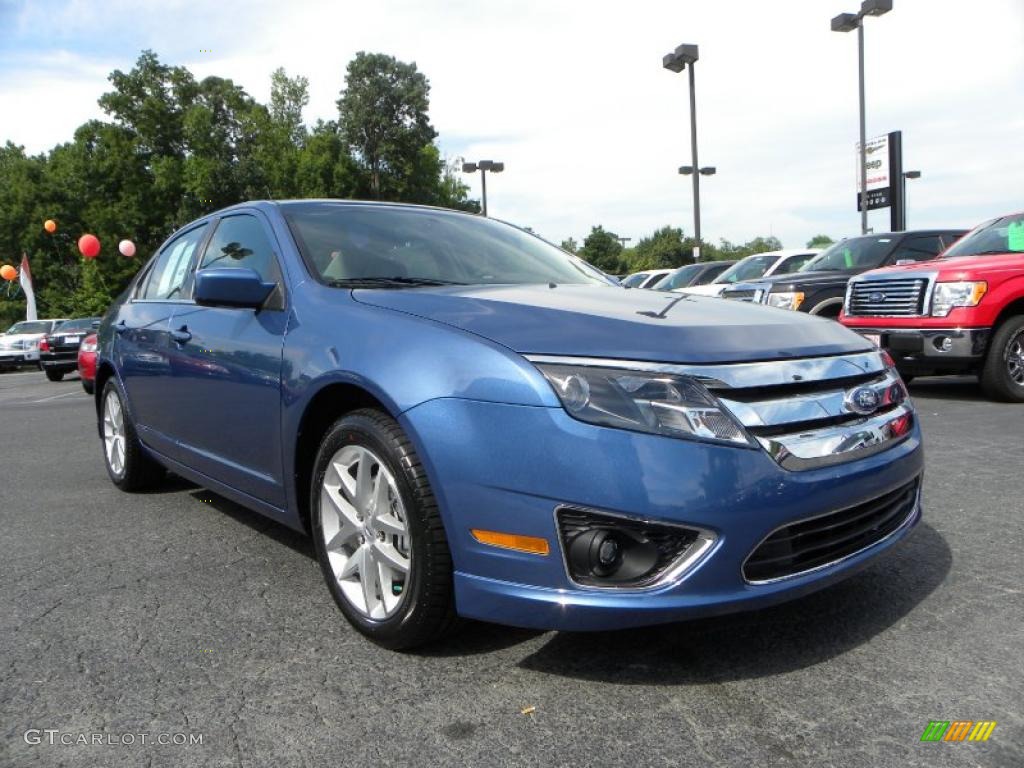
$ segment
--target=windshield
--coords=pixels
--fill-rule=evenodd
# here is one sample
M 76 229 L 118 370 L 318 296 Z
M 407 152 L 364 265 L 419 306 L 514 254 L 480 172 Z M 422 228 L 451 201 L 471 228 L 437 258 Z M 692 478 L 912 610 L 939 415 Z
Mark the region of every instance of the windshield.
M 740 282 L 758 278 L 763 276 L 776 260 L 776 255 L 766 254 L 762 255 L 753 255 L 745 258 L 726 270 L 713 281 L 714 284 L 731 283 Z
M 92 330 L 94 328 L 94 324 L 99 322 L 100 318 L 79 318 L 66 321 L 59 324 L 55 327 L 53 333 L 55 334 L 68 332 Z
M 833 245 L 802 266 L 798 272 L 845 271 L 862 271 L 880 266 L 891 249 L 894 237 L 888 236 L 867 236 L 847 239 Z
M 554 283 L 611 285 L 609 279 L 586 263 L 535 236 L 507 224 L 479 216 L 426 208 L 317 202 L 282 203 L 281 209 L 302 255 L 310 269 L 325 283 L 342 287 L 409 287 L 451 284 L 521 284 Z
M 681 267 L 673 272 L 668 274 L 653 287 L 658 290 L 673 290 L 679 287 L 687 287 L 701 270 L 703 265 L 699 264 L 693 264 Z
M 1016 253 L 1024 253 L 1024 213 L 993 219 L 981 225 L 970 232 L 945 251 L 942 258 L 982 255 Z
M 52 327 L 50 321 L 23 321 L 13 325 L 8 329 L 7 334 L 44 334 L 49 332 Z
M 636 273 L 627 277 L 621 281 L 621 285 L 628 287 L 638 287 L 650 274 L 642 271 L 641 273 Z

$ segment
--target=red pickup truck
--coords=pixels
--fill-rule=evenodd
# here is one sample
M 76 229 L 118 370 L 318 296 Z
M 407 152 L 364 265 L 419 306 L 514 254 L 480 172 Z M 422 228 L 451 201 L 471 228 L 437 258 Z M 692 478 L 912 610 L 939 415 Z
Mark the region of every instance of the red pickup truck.
M 893 266 L 867 272 L 853 278 L 848 285 L 840 322 L 889 351 L 905 380 L 917 375 L 977 373 L 986 394 L 996 399 L 1024 403 L 1024 212 L 987 221 L 956 242 L 934 261 Z

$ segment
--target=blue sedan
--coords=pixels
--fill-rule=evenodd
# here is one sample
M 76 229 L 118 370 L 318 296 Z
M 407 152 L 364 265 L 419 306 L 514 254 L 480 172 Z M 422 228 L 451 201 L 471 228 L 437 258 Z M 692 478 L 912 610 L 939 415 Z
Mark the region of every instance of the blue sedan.
M 600 629 L 634 626 L 766 605 L 805 594 L 851 574 L 906 535 L 920 518 L 921 438 L 911 403 L 890 359 L 859 336 L 828 320 L 743 303 L 624 289 L 581 260 L 518 228 L 478 216 L 416 206 L 322 200 L 247 203 L 211 214 L 173 233 L 135 278 L 101 324 L 95 389 L 99 431 L 109 478 L 126 492 L 151 487 L 169 470 L 312 537 L 327 585 L 341 611 L 356 629 L 387 648 L 409 648 L 437 639 L 461 616 L 537 628 Z

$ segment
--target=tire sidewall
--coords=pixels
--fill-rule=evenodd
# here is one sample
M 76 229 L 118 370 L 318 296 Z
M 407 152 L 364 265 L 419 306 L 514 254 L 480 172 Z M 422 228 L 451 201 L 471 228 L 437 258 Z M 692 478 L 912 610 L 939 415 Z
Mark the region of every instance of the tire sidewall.
M 100 399 L 99 422 L 99 428 L 104 464 L 109 477 L 114 484 L 120 487 L 124 485 L 128 470 L 129 453 L 128 448 L 129 430 L 128 432 L 129 418 L 125 405 L 125 401 L 122 392 L 112 376 L 105 385 Z M 112 392 L 117 397 L 121 408 L 122 420 L 122 431 L 125 444 L 125 458 L 121 473 L 115 473 L 110 464 L 106 448 L 104 429 L 104 423 L 107 407 L 108 398 Z
M 310 516 L 311 530 L 318 561 L 332 596 L 347 619 L 366 635 L 383 644 L 404 634 L 410 626 L 417 623 L 423 602 L 424 567 L 429 555 L 427 551 L 427 534 L 421 508 L 412 489 L 399 449 L 378 422 L 362 414 L 351 414 L 338 421 L 324 438 L 317 456 L 310 495 Z M 384 464 L 395 480 L 406 514 L 406 523 L 410 534 L 411 566 L 404 588 L 405 596 L 397 612 L 392 616 L 382 620 L 371 619 L 363 615 L 350 604 L 343 594 L 328 560 L 322 529 L 320 504 L 323 480 L 330 460 L 345 445 L 360 445 L 372 451 Z
M 983 384 L 987 384 L 991 394 L 1003 400 L 1014 402 L 1024 402 L 1024 387 L 1011 378 L 1006 359 L 1010 346 L 1013 340 L 1024 334 L 1024 316 L 1009 319 L 998 329 L 989 353 L 991 359 L 987 362 Z

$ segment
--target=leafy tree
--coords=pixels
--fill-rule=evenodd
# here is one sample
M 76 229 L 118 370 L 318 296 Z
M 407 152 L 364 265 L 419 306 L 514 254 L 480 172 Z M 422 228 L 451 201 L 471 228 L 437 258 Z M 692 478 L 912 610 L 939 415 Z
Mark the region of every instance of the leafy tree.
M 818 234 L 811 238 L 807 243 L 807 248 L 825 248 L 831 245 L 835 242 L 830 236 L 823 234 Z
M 374 198 L 391 198 L 401 194 L 406 178 L 421 164 L 431 162 L 423 156 L 424 148 L 430 146 L 437 135 L 429 121 L 429 82 L 413 63 L 404 63 L 388 55 L 359 52 L 347 67 L 346 86 L 337 102 L 340 131 L 350 150 L 368 176 L 369 192 Z
M 640 239 L 635 248 L 634 258 L 629 268 L 633 271 L 648 269 L 657 269 L 678 267 L 691 261 L 692 248 L 688 250 L 684 247 L 683 229 L 666 226 L 657 230 L 651 235 Z
M 593 226 L 590 234 L 584 240 L 583 247 L 578 251 L 578 255 L 594 266 L 610 274 L 618 274 L 628 266 L 622 258 L 623 247 L 622 243 L 614 233 L 604 230 L 602 226 Z
M 574 254 L 578 253 L 579 245 L 576 240 L 570 237 L 561 242 L 560 246 L 562 249 Z

